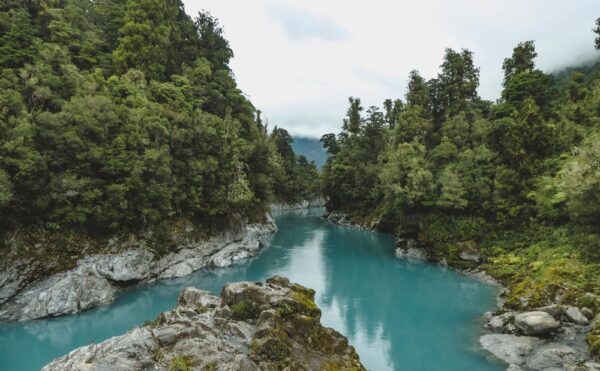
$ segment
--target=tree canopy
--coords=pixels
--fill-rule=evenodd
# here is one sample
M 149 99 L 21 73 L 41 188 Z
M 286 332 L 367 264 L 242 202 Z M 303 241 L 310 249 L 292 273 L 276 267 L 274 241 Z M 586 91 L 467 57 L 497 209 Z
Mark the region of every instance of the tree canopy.
M 0 232 L 34 226 L 52 230 L 73 229 L 90 232 L 139 231 L 170 218 L 181 217 L 201 223 L 239 213 L 253 217 L 262 214 L 273 199 L 302 196 L 315 189 L 316 170 L 303 159 L 295 159 L 287 166 L 289 154 L 275 135 L 269 136 L 257 111 L 237 86 L 229 66 L 233 54 L 217 20 L 208 13 L 200 13 L 194 20 L 187 15 L 180 0 L 66 0 L 54 1 L 33 0 L 1 2 L 0 15 Z M 305 182 L 286 193 L 278 191 L 288 186 L 286 175 Z

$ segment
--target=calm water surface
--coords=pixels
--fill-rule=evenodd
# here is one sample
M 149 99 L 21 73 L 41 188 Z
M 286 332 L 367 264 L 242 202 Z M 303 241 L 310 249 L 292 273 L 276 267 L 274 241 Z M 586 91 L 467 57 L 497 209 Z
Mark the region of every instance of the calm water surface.
M 328 224 L 319 217 L 320 209 L 308 212 L 288 212 L 275 216 L 280 231 L 274 236 L 270 247 L 254 259 L 232 268 L 198 272 L 183 279 L 166 281 L 130 290 L 122 294 L 110 307 L 89 311 L 79 315 L 19 324 L 0 324 L 0 371 L 19 371 L 36 370 L 53 359 L 77 347 L 118 335 L 174 306 L 178 294 L 183 287 L 193 286 L 219 293 L 225 282 L 245 280 L 262 280 L 276 274 L 285 275 L 293 281 L 315 289 L 317 303 L 322 310 L 322 322 L 346 335 L 357 350 L 362 361 L 369 370 L 450 370 L 462 371 L 501 370 L 505 369 L 485 357 L 477 347 L 480 314 L 494 307 L 495 288 L 436 266 L 399 260 L 393 257 L 394 242 L 391 236 L 372 232 L 349 230 Z

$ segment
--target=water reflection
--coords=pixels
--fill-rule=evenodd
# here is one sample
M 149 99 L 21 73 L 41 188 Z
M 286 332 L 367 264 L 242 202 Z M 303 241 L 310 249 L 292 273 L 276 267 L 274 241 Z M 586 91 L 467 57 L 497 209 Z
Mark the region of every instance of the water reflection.
M 166 281 L 133 289 L 124 293 L 110 307 L 97 309 L 79 315 L 22 324 L 0 325 L 0 370 L 33 370 L 76 347 L 120 334 L 172 307 L 180 290 L 185 287 L 194 286 L 218 293 L 225 282 L 244 280 L 262 280 L 274 274 L 281 274 L 317 291 L 316 300 L 323 313 L 322 322 L 346 335 L 370 370 L 501 370 L 500 366 L 488 362 L 473 346 L 479 314 L 494 305 L 494 289 L 457 274 L 430 265 L 400 261 L 393 257 L 393 242 L 392 237 L 371 232 L 348 230 L 330 225 L 320 219 L 318 211 L 282 213 L 276 216 L 280 230 L 273 239 L 271 246 L 255 259 L 228 269 L 203 271 L 181 279 Z

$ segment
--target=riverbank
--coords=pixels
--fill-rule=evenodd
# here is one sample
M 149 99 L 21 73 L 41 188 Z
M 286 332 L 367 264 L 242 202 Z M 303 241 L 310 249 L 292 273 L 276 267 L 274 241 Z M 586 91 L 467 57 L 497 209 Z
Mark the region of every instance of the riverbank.
M 515 369 L 522 366 L 531 369 L 541 369 L 549 367 L 568 369 L 578 367 L 582 370 L 593 370 L 599 365 L 593 362 L 600 349 L 599 333 L 600 321 L 597 313 L 600 308 L 600 297 L 591 292 L 599 286 L 594 283 L 598 277 L 595 265 L 586 263 L 576 255 L 567 252 L 566 241 L 552 241 L 551 247 L 543 244 L 564 235 L 564 231 L 556 231 L 552 233 L 545 231 L 539 232 L 540 240 L 535 242 L 531 238 L 525 243 L 515 240 L 524 235 L 514 233 L 512 239 L 501 240 L 496 236 L 489 235 L 479 243 L 472 240 L 431 244 L 431 237 L 424 233 L 414 237 L 396 233 L 396 257 L 406 259 L 418 259 L 449 267 L 488 281 L 492 280 L 502 285 L 498 302 L 498 310 L 487 314 L 484 322 L 487 330 L 496 333 L 481 338 L 480 342 L 483 348 Z M 543 334 L 538 338 L 519 331 L 514 324 L 518 314 L 550 311 L 551 318 L 559 325 L 554 330 Z M 379 221 L 373 222 L 368 218 L 355 218 L 336 211 L 325 216 L 330 222 L 355 228 L 380 229 Z M 505 319 L 502 326 L 498 326 L 499 318 Z M 510 248 L 506 245 L 520 246 Z
M 261 222 L 250 223 L 246 217 L 238 216 L 232 217 L 227 225 L 209 238 L 196 227 L 188 222 L 169 236 L 168 250 L 165 246 L 156 249 L 157 235 L 150 233 L 140 236 L 129 236 L 125 239 L 110 239 L 105 246 L 97 246 L 92 249 L 95 253 L 84 254 L 71 264 L 56 268 L 54 273 L 42 275 L 39 266 L 45 263 L 38 257 L 19 257 L 5 261 L 0 276 L 0 320 L 21 321 L 72 314 L 111 303 L 120 290 L 125 288 L 157 280 L 187 276 L 197 270 L 207 267 L 226 267 L 257 254 L 277 228 L 268 213 Z M 39 244 L 30 248 L 41 250 Z
M 365 370 L 355 350 L 344 336 L 320 323 L 321 312 L 314 302 L 315 291 L 290 282 L 286 277 L 274 276 L 263 282 L 242 282 L 226 284 L 219 298 L 208 292 L 188 287 L 180 294 L 175 309 L 163 313 L 143 327 L 136 327 L 124 335 L 111 338 L 98 344 L 93 344 L 79 348 L 45 366 L 42 371 L 93 369 L 124 369 L 214 370 L 218 369 L 259 370 L 305 369 L 310 370 Z
M 286 203 L 280 202 L 271 204 L 270 207 L 271 212 L 279 212 L 293 210 L 301 210 L 305 209 L 321 207 L 325 207 L 327 200 L 323 196 L 319 196 L 311 199 L 307 199 L 296 203 Z

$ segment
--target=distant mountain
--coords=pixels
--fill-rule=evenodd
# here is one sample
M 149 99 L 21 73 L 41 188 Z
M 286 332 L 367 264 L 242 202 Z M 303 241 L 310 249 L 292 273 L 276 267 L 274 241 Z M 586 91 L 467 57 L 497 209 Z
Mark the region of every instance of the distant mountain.
M 319 139 L 314 138 L 298 137 L 294 137 L 293 150 L 298 155 L 303 155 L 310 161 L 314 161 L 318 169 L 321 169 L 325 163 L 328 155 L 326 151 L 323 147 Z

